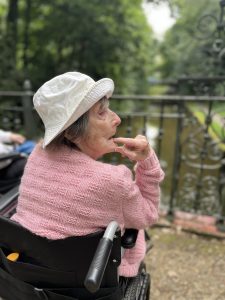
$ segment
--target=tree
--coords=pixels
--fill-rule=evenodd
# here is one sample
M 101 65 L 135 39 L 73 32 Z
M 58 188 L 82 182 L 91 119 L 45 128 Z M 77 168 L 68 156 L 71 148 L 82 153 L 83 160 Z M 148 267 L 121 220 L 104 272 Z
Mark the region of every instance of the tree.
M 151 74 L 153 50 L 153 43 L 152 32 L 148 25 L 144 14 L 141 7 L 141 0 L 117 0 L 111 1 L 107 0 L 103 1 L 99 0 L 78 0 L 74 1 L 66 0 L 51 0 L 47 1 L 39 0 L 34 1 L 28 0 L 19 0 L 19 22 L 20 26 L 18 35 L 17 46 L 17 55 L 16 70 L 25 77 L 26 74 L 31 79 L 34 89 L 38 88 L 43 82 L 56 75 L 71 70 L 77 70 L 88 74 L 97 79 L 107 76 L 113 78 L 116 83 L 117 93 L 145 93 L 148 89 L 147 77 Z
M 175 25 L 168 31 L 162 44 L 161 45 L 161 57 L 162 59 L 161 70 L 163 78 L 179 77 L 185 75 L 190 76 L 219 75 L 224 68 L 224 58 L 222 58 L 218 64 L 218 55 L 214 50 L 215 45 L 214 43 L 217 37 L 217 23 L 219 15 L 219 2 L 217 3 L 213 0 L 201 0 L 197 1 L 193 0 L 179 1 L 177 0 L 176 3 L 179 16 Z
M 18 73 L 15 68 L 17 60 L 17 52 L 18 30 L 18 0 L 9 0 L 8 3 L 8 10 L 5 2 L 0 7 L 0 18 L 1 22 L 0 33 L 0 46 L 1 50 L 0 63 L 0 73 L 1 83 L 0 85 L 2 88 L 7 87 L 12 89 L 17 88 L 16 80 L 18 77 Z

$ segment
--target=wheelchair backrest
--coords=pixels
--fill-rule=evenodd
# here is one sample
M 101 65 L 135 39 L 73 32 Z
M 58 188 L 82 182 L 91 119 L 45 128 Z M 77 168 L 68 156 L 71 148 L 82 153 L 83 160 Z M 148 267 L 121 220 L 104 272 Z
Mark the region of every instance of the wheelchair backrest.
M 42 266 L 46 268 L 55 270 L 57 274 L 61 272 L 62 276 L 66 272 L 71 272 L 72 276 L 72 284 L 79 287 L 83 287 L 84 280 L 87 273 L 96 249 L 99 241 L 105 231 L 101 231 L 84 236 L 68 237 L 64 239 L 54 240 L 50 240 L 46 238 L 35 235 L 21 226 L 17 223 L 4 217 L 0 217 L 0 245 L 1 251 L 5 251 L 5 255 L 11 252 L 19 252 L 19 260 L 26 263 L 31 263 L 38 266 Z M 104 275 L 101 286 L 104 287 L 112 287 L 118 285 L 118 277 L 117 270 L 121 260 L 121 250 L 120 231 L 118 231 L 114 240 L 111 253 Z M 48 281 L 43 284 L 48 284 Z M 66 280 L 62 280 L 63 283 Z

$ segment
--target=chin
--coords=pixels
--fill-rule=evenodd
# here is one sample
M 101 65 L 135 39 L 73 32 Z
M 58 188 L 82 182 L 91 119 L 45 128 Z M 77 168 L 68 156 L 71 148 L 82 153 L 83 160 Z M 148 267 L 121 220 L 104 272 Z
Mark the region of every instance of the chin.
M 107 147 L 107 150 L 106 148 L 103 155 L 110 153 L 116 152 L 114 151 L 115 147 Z
M 115 141 L 110 141 L 108 148 L 110 149 L 110 152 L 114 151 L 114 149 L 118 146 L 113 142 Z

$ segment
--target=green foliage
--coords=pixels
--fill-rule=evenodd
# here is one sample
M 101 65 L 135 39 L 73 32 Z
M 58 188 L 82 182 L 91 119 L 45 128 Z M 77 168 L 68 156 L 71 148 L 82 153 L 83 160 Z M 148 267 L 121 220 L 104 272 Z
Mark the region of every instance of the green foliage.
M 224 134 L 225 134 L 224 130 L 223 121 L 223 116 L 222 118 L 223 112 L 222 114 L 218 113 L 217 116 L 216 120 L 212 120 L 212 122 L 209 126 L 208 131 L 209 136 L 218 144 L 218 148 L 224 152 L 225 151 Z M 207 114 L 203 111 L 202 112 L 202 107 L 197 107 L 199 106 L 195 105 L 191 107 L 190 108 L 192 112 L 192 113 L 196 118 L 201 125 L 205 125 L 206 123 Z
M 224 68 L 224 60 L 223 58 L 218 61 L 218 54 L 213 49 L 213 43 L 217 37 L 216 31 L 217 27 L 216 21 L 219 17 L 220 12 L 219 1 L 211 0 L 184 0 L 171 1 L 176 6 L 178 13 L 177 23 L 168 31 L 162 44 L 160 49 L 161 55 L 161 63 L 160 68 L 162 75 L 162 77 L 167 78 L 179 77 L 184 75 L 191 76 L 201 76 L 220 75 Z
M 18 5 L 18 35 L 16 47 L 16 62 L 12 71 L 19 73 L 19 80 L 25 77 L 30 77 L 34 91 L 44 82 L 55 75 L 68 71 L 75 70 L 86 73 L 96 79 L 108 76 L 114 79 L 116 86 L 116 93 L 145 93 L 148 89 L 147 77 L 151 74 L 153 40 L 151 31 L 141 7 L 141 0 L 117 0 L 111 1 L 91 0 L 51 0 L 47 1 L 41 0 L 19 0 Z M 17 82 L 18 78 L 11 77 L 10 68 L 1 66 L 1 73 L 6 72 L 7 76 Z M 3 19 L 8 12 L 3 10 L 0 3 L 0 15 Z M 5 59 L 6 54 L 1 54 L 1 60 L 13 63 L 13 59 Z M 3 29 L 2 41 L 3 45 L 6 39 Z M 0 86 L 4 85 L 1 78 Z M 28 11 L 29 2 L 31 6 Z
M 9 10 L 10 10 L 7 6 L 7 1 L 1 1 L 0 4 L 0 47 L 1 51 L 0 60 L 0 79 L 1 77 L 0 87 L 3 89 L 19 89 L 17 82 L 20 76 L 19 72 L 15 69 L 16 51 L 15 45 L 16 33 L 16 23 L 17 25 L 16 17 L 11 13 L 9 17 Z M 9 7 L 13 0 L 8 2 Z

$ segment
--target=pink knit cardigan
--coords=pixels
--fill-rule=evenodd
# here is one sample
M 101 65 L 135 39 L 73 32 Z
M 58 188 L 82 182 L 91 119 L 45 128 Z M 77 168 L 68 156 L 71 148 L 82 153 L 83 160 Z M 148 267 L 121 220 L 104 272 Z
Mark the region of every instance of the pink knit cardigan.
M 159 183 L 163 178 L 164 174 L 160 167 L 159 162 L 153 150 L 148 158 L 136 164 L 136 180 L 133 180 L 131 171 L 124 165 L 115 166 L 94 160 L 80 151 L 72 150 L 66 147 L 60 151 L 52 153 L 42 149 L 38 144 L 30 156 L 21 183 L 17 211 L 12 218 L 35 234 L 52 239 L 59 239 L 75 235 L 85 235 L 99 230 L 105 227 L 110 221 L 115 220 L 120 224 L 122 230 L 129 228 L 143 229 L 156 222 L 158 217 L 158 208 L 160 192 Z M 139 265 L 145 254 L 144 231 L 140 229 L 136 245 L 133 249 L 125 251 L 119 271 L 119 275 L 128 277 L 137 275 Z

